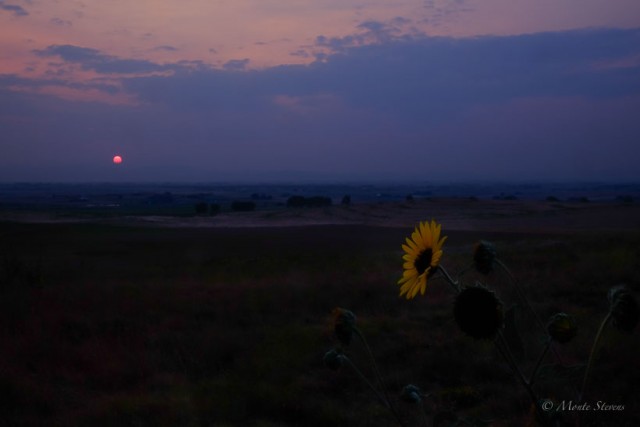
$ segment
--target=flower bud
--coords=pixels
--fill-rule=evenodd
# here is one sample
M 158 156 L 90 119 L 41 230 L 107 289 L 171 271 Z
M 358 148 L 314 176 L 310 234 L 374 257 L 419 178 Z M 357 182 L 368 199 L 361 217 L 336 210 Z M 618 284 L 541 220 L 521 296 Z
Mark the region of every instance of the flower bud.
M 411 403 L 420 403 L 422 400 L 423 393 L 418 387 L 412 384 L 409 384 L 403 388 L 401 395 L 401 399 L 406 402 Z
M 464 288 L 457 296 L 454 305 L 454 316 L 457 323 L 461 330 L 466 334 L 477 339 L 493 339 L 503 325 L 503 306 L 501 302 L 494 293 L 485 287 L 477 285 L 477 286 Z
M 338 370 L 342 366 L 343 362 L 343 358 L 342 353 L 335 349 L 326 352 L 323 358 L 324 364 L 329 368 L 333 370 Z
M 557 313 L 551 317 L 547 325 L 547 331 L 550 337 L 555 341 L 562 344 L 567 343 L 575 337 L 577 333 L 577 327 L 573 318 L 573 317 L 565 313 Z
M 356 317 L 354 313 L 348 310 L 340 308 L 334 308 L 332 315 L 334 332 L 338 340 L 342 345 L 347 346 L 349 345 L 353 334 L 354 326 L 355 328 Z
M 629 333 L 633 331 L 639 320 L 639 310 L 638 305 L 634 297 L 625 285 L 621 285 L 611 288 L 608 294 L 608 298 L 610 303 L 610 311 L 613 321 L 613 326 L 617 328 L 618 330 Z
M 475 246 L 473 258 L 476 270 L 483 274 L 487 275 L 494 269 L 494 265 L 496 257 L 496 251 L 494 245 L 491 243 L 485 240 L 478 242 Z

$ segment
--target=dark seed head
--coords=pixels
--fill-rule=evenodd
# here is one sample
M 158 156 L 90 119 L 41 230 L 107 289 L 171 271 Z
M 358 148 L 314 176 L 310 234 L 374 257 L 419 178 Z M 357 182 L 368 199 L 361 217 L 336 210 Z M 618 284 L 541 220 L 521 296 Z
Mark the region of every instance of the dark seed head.
M 480 241 L 475 245 L 474 254 L 473 258 L 476 270 L 483 274 L 487 275 L 494 269 L 494 265 L 496 258 L 496 252 L 495 248 L 493 244 L 487 241 Z
M 613 288 L 609 291 L 608 297 L 610 304 L 610 311 L 612 318 L 614 327 L 621 331 L 629 333 L 633 331 L 639 320 L 640 311 L 637 303 L 634 297 L 627 287 L 623 285 L 620 285 Z
M 577 327 L 573 318 L 573 317 L 565 313 L 557 313 L 551 317 L 547 325 L 547 331 L 550 337 L 557 342 L 562 344 L 567 343 L 575 337 L 577 333 Z
M 454 316 L 457 323 L 461 330 L 466 334 L 477 339 L 493 339 L 496 335 L 503 324 L 503 317 L 502 303 L 493 292 L 482 286 L 475 286 L 464 288 L 456 298 L 454 308 Z
M 343 358 L 342 353 L 336 350 L 337 349 L 333 349 L 324 354 L 323 358 L 324 364 L 329 368 L 333 370 L 338 370 L 342 366 L 343 362 Z
M 333 311 L 333 327 L 335 336 L 342 345 L 347 346 L 349 345 L 353 334 L 354 326 L 355 328 L 356 317 L 354 313 L 348 310 L 340 308 L 335 308 Z

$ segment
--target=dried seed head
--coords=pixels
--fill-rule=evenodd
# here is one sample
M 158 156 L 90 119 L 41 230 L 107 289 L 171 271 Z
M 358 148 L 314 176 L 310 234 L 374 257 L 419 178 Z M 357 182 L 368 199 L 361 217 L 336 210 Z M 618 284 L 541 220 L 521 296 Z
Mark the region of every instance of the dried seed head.
M 356 317 L 354 313 L 348 310 L 340 308 L 335 308 L 332 313 L 333 323 L 333 327 L 335 335 L 338 340 L 343 346 L 349 346 L 353 333 L 355 327 Z
M 420 403 L 422 400 L 423 393 L 418 387 L 412 384 L 409 384 L 403 388 L 401 395 L 401 399 L 406 402 L 411 403 Z
M 638 305 L 634 297 L 628 288 L 624 285 L 619 285 L 609 290 L 608 297 L 610 304 L 610 311 L 613 321 L 613 326 L 617 328 L 618 330 L 629 333 L 633 331 L 639 320 L 639 310 Z
M 477 339 L 493 339 L 503 325 L 503 305 L 494 292 L 483 286 L 475 285 L 477 286 L 464 288 L 456 298 L 454 306 L 454 316 L 457 323 L 461 330 L 466 334 Z
M 343 362 L 343 357 L 341 352 L 335 349 L 326 352 L 323 358 L 324 364 L 329 368 L 333 370 L 338 370 L 342 366 Z
M 494 245 L 491 243 L 485 240 L 478 242 L 475 246 L 473 258 L 476 270 L 483 274 L 487 275 L 494 269 L 494 265 L 496 258 L 496 251 Z
M 557 313 L 551 317 L 547 325 L 547 331 L 550 337 L 555 341 L 562 344 L 567 343 L 575 337 L 577 333 L 577 327 L 573 318 L 573 317 L 565 313 Z

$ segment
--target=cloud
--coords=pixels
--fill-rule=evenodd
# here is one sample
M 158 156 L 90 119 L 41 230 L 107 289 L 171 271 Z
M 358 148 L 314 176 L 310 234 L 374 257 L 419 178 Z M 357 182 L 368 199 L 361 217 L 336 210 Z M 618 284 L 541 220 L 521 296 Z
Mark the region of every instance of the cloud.
M 383 171 L 400 179 L 537 179 L 640 179 L 635 160 L 640 157 L 638 109 L 640 105 L 640 29 L 598 29 L 502 37 L 438 38 L 421 35 L 395 36 L 390 23 L 363 23 L 352 37 L 365 33 L 391 34 L 369 45 L 338 39 L 323 59 L 308 65 L 289 65 L 248 71 L 246 60 L 235 60 L 218 69 L 201 62 L 131 65 L 127 59 L 112 57 L 94 49 L 72 46 L 51 46 L 36 53 L 44 57 L 54 57 L 108 74 L 93 90 L 117 90 L 141 101 L 134 106 L 88 105 L 86 109 L 69 102 L 56 104 L 43 98 L 21 96 L 10 89 L 15 86 L 69 84 L 56 77 L 41 82 L 4 75 L 0 80 L 0 122 L 19 142 L 14 150 L 37 150 L 38 144 L 59 144 L 82 153 L 86 142 L 100 140 L 107 147 L 124 143 L 148 171 L 148 179 L 167 179 L 162 170 L 180 165 L 185 174 L 202 180 L 235 164 L 248 178 L 273 170 L 321 170 L 327 177 L 337 173 L 379 177 Z M 169 72 L 131 75 L 106 72 L 105 70 L 164 70 Z M 38 126 L 24 126 L 16 119 L 17 111 L 32 120 L 43 120 Z M 39 104 L 38 114 L 28 114 L 28 105 Z M 120 83 L 110 89 L 107 78 Z
M 640 51 L 637 41 L 640 36 L 640 29 L 628 30 L 590 30 L 505 37 L 484 37 L 464 39 L 417 37 L 378 44 L 346 47 L 312 67 L 307 74 L 315 76 L 308 86 L 320 86 L 324 90 L 343 94 L 353 104 L 412 116 L 421 115 L 426 119 L 473 105 L 529 96 L 569 96 L 610 97 L 639 92 L 640 88 L 638 68 L 599 70 L 593 67 L 593 63 L 621 58 Z
M 50 19 L 50 22 L 54 24 L 55 25 L 63 27 L 70 27 L 72 26 L 72 22 L 68 20 L 64 20 L 60 18 L 56 17 Z
M 247 66 L 247 60 L 230 60 L 220 71 L 202 65 L 197 72 L 186 65 L 172 75 L 123 79 L 124 86 L 143 100 L 192 109 L 221 108 L 225 105 L 252 108 L 280 95 L 299 97 L 333 94 L 355 109 L 369 109 L 408 121 L 437 121 L 478 105 L 497 103 L 524 97 L 559 96 L 601 98 L 622 96 L 640 92 L 639 66 L 631 61 L 627 67 L 602 67 L 603 63 L 614 62 L 639 54 L 640 29 L 630 30 L 591 30 L 504 37 L 486 37 L 466 39 L 415 37 L 371 45 L 342 47 L 340 51 L 310 65 L 291 65 L 240 73 Z M 74 50 L 74 59 L 85 61 L 95 55 L 94 51 Z M 368 28 L 380 29 L 385 27 L 367 24 Z M 178 64 L 166 65 L 177 70 Z
M 250 61 L 251 60 L 244 58 L 246 59 L 236 60 L 231 60 L 226 62 L 223 66 L 224 69 L 228 71 L 240 71 L 244 70 Z
M 95 90 L 112 95 L 120 91 L 119 86 L 111 83 L 107 83 L 96 80 L 88 82 L 80 83 L 69 81 L 61 78 L 65 74 L 63 70 L 59 70 L 59 72 L 54 72 L 46 73 L 50 78 L 33 79 L 25 78 L 12 74 L 0 74 L 0 90 L 8 90 L 12 89 L 29 93 L 35 92 L 39 89 L 46 87 L 61 87 L 78 90 Z
M 433 27 L 440 27 L 448 24 L 457 21 L 462 13 L 473 11 L 474 9 L 466 4 L 467 0 L 424 0 L 424 8 L 428 13 L 428 17 L 423 20 L 426 23 Z
M 173 46 L 167 45 L 162 45 L 154 48 L 154 50 L 159 51 L 167 51 L 174 52 L 179 50 L 179 49 Z
M 52 57 L 56 56 L 67 62 L 79 64 L 84 69 L 88 70 L 90 69 L 100 73 L 111 74 L 146 73 L 161 71 L 166 71 L 168 67 L 145 60 L 129 59 L 122 59 L 114 56 L 103 54 L 97 49 L 82 47 L 71 45 L 51 45 L 46 48 L 41 50 L 34 50 L 33 53 L 41 57 Z
M 13 16 L 19 17 L 28 16 L 29 14 L 24 8 L 18 5 L 11 4 L 7 4 L 4 0 L 0 0 L 0 10 L 3 10 L 11 12 L 15 15 Z
M 356 26 L 357 32 L 341 37 L 333 37 L 329 38 L 323 35 L 316 36 L 315 46 L 325 50 L 316 53 L 316 58 L 320 60 L 326 59 L 326 54 L 339 53 L 344 53 L 347 49 L 364 46 L 387 44 L 393 42 L 400 42 L 410 40 L 415 38 L 425 37 L 424 33 L 419 32 L 411 26 L 412 21 L 406 18 L 398 17 L 385 21 L 377 21 L 371 20 L 363 22 Z

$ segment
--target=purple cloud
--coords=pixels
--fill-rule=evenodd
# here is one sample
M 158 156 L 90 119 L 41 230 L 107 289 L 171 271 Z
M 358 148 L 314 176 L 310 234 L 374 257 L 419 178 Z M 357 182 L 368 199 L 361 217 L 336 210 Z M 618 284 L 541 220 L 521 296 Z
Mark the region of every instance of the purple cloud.
M 13 16 L 19 17 L 28 16 L 29 14 L 24 8 L 18 5 L 10 4 L 9 4 L 2 0 L 0 0 L 0 10 L 3 10 L 11 12 L 15 15 Z
M 71 45 L 51 45 L 46 48 L 41 50 L 34 50 L 33 53 L 41 57 L 51 57 L 56 56 L 67 62 L 79 64 L 84 69 L 91 69 L 100 73 L 111 74 L 146 73 L 167 70 L 166 66 L 159 65 L 147 60 L 123 59 L 101 53 L 99 50 Z
M 75 152 L 79 163 L 93 164 L 96 151 L 106 155 L 114 145 L 125 146 L 138 165 L 135 179 L 212 179 L 232 172 L 250 179 L 274 171 L 292 169 L 322 172 L 324 176 L 379 177 L 383 174 L 400 179 L 640 179 L 635 159 L 640 158 L 638 109 L 640 105 L 640 29 L 599 29 L 500 37 L 483 37 L 466 39 L 434 38 L 417 35 L 381 40 L 375 44 L 337 43 L 340 49 L 309 65 L 290 65 L 247 71 L 245 59 L 218 70 L 204 63 L 133 64 L 93 49 L 74 46 L 50 46 L 36 54 L 91 68 L 122 84 L 117 88 L 140 101 L 139 105 L 119 106 L 62 101 L 51 96 L 24 95 L 14 90 L 15 86 L 68 84 L 56 77 L 42 81 L 0 75 L 0 122 L 2 126 L 5 157 L 0 160 L 1 180 L 16 176 L 23 170 L 41 171 L 48 158 L 28 157 L 26 153 L 50 152 L 49 146 L 62 147 L 62 153 Z M 131 76 L 115 75 L 110 69 L 142 70 L 157 67 L 173 73 Z M 385 31 L 385 25 L 367 23 L 357 32 Z
M 224 69 L 228 71 L 240 71 L 244 70 L 250 61 L 251 60 L 244 58 L 246 59 L 236 60 L 231 60 L 226 62 L 223 66 Z

